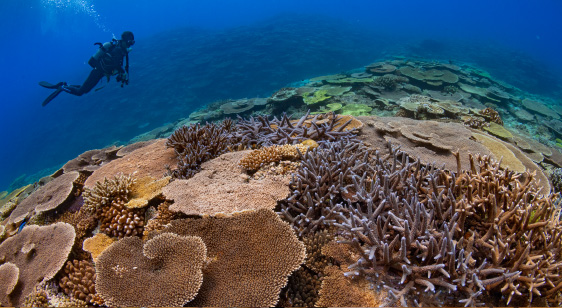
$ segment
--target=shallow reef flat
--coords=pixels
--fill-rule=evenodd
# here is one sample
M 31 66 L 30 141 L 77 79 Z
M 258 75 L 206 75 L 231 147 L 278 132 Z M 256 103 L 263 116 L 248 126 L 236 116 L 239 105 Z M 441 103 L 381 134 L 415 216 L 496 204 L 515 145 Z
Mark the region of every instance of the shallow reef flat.
M 269 97 L 214 102 L 181 120 L 134 138 L 129 145 L 87 151 L 36 184 L 0 194 L 0 302 L 1 306 L 277 306 L 281 307 L 346 306 L 561 306 L 562 228 L 558 195 L 562 182 L 558 107 L 552 99 L 532 95 L 494 79 L 486 72 L 467 65 L 394 59 L 374 63 L 350 72 L 314 78 L 280 89 Z

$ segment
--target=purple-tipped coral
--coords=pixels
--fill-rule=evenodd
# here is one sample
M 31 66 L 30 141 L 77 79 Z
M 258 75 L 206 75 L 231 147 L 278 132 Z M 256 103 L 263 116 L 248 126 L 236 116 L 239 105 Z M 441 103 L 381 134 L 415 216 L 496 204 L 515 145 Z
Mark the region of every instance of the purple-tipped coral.
M 374 283 L 383 285 L 389 295 L 387 305 L 480 305 L 484 298 L 496 305 L 522 303 L 555 298 L 562 285 L 560 270 L 562 228 L 554 203 L 555 195 L 541 196 L 530 174 L 522 182 L 518 173 L 499 169 L 499 164 L 488 157 L 470 157 L 470 169 L 462 172 L 460 167 L 454 172 L 423 165 L 418 161 L 411 161 L 406 154 L 391 147 L 390 155 L 383 158 L 376 154 L 373 158 L 362 144 L 346 141 L 327 143 L 305 155 L 301 167 L 291 183 L 292 195 L 281 204 L 281 213 L 302 236 L 335 225 L 341 243 L 350 244 L 357 256 L 356 262 L 345 269 L 347 278 L 365 277 Z M 454 153 L 459 163 L 459 153 Z
M 353 197 L 336 206 L 338 226 L 346 238 L 345 242 L 352 245 L 361 256 L 357 262 L 349 267 L 348 276 L 364 275 L 383 282 L 391 298 L 387 304 L 416 305 L 436 301 L 453 305 L 446 293 L 455 292 L 461 296 L 460 303 L 466 306 L 478 305 L 483 294 L 502 293 L 505 297 L 501 304 L 509 305 L 513 298 L 527 297 L 530 303 L 534 296 L 552 297 L 562 283 L 562 279 L 558 278 L 561 244 L 562 226 L 556 218 L 553 196 L 543 197 L 538 195 L 538 190 L 530 180 L 521 183 L 514 172 L 499 170 L 499 164 L 486 157 L 471 158 L 471 170 L 457 174 L 412 162 L 395 149 L 392 163 L 377 161 L 373 173 L 353 176 L 353 184 L 346 188 L 355 192 Z
M 219 125 L 213 123 L 202 126 L 199 124 L 188 126 L 184 126 L 176 130 L 168 139 L 166 146 L 174 149 L 178 159 L 178 164 L 177 168 L 173 170 L 169 169 L 168 172 L 173 178 L 186 179 L 190 178 L 200 170 L 200 165 L 204 162 L 217 157 L 229 151 L 229 148 L 235 144 L 235 139 L 231 136 L 235 128 L 231 119 L 226 119 Z
M 298 120 L 292 120 L 284 113 L 280 120 L 275 117 L 271 120 L 266 116 L 250 117 L 248 120 L 239 118 L 236 135 L 243 146 L 250 147 L 291 144 L 297 144 L 309 139 L 317 141 L 335 141 L 341 138 L 353 136 L 355 131 L 350 124 L 354 119 L 346 119 L 335 114 L 310 116 L 309 112 Z
M 354 139 L 343 139 L 337 142 L 324 143 L 312 151 L 308 151 L 303 157 L 300 167 L 290 183 L 291 195 L 282 203 L 281 215 L 292 224 L 300 236 L 304 235 L 327 226 L 334 215 L 332 210 L 336 203 L 342 201 L 342 193 L 345 187 L 351 180 L 352 174 L 360 174 L 365 173 L 369 159 L 367 148 Z

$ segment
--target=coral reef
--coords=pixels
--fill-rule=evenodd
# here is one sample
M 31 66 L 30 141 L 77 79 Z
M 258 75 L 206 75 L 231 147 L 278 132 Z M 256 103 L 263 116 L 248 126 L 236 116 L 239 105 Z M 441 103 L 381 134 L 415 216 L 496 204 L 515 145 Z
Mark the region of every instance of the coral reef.
M 339 200 L 341 191 L 351 180 L 351 173 L 361 174 L 366 171 L 366 164 L 369 158 L 368 149 L 360 143 L 353 139 L 343 139 L 338 142 L 324 144 L 317 148 L 306 153 L 298 170 L 289 185 L 291 193 L 287 199 L 281 203 L 281 215 L 292 224 L 300 237 L 327 228 L 334 217 L 333 207 Z
M 92 237 L 88 238 L 83 241 L 83 250 L 90 253 L 92 258 L 95 263 L 99 255 L 112 244 L 117 240 L 112 238 L 107 235 L 103 233 L 97 233 Z
M 483 116 L 487 119 L 497 124 L 502 125 L 503 125 L 503 121 L 497 111 L 489 107 L 479 111 L 478 113 Z
M 111 178 L 105 178 L 101 181 L 95 182 L 94 188 L 85 188 L 83 193 L 84 203 L 83 207 L 91 211 L 98 211 L 111 205 L 113 201 L 118 199 L 127 200 L 132 187 L 136 180 L 132 175 L 120 173 Z
M 163 230 L 167 224 L 169 224 L 177 215 L 169 209 L 171 203 L 170 201 L 166 201 L 159 204 L 157 210 L 152 218 L 148 220 L 143 232 L 144 236 L 148 235 L 149 232 Z
M 134 208 L 132 209 L 125 206 L 126 202 L 125 200 L 119 197 L 113 197 L 110 205 L 99 208 L 96 214 L 100 222 L 100 231 L 110 236 L 120 238 L 127 236 L 133 236 L 142 235 L 144 227 L 144 214 L 145 210 L 141 208 Z
M 560 193 L 562 192 L 562 168 L 556 168 L 549 174 L 549 178 L 552 184 L 553 188 L 555 192 Z
M 447 297 L 440 298 L 438 290 L 452 290 L 464 296 L 459 302 L 467 306 L 475 305 L 486 292 L 501 292 L 507 296 L 505 304 L 509 305 L 513 297 L 525 297 L 531 302 L 535 293 L 548 297 L 554 294 L 560 281 L 557 275 L 560 241 L 562 230 L 553 202 L 553 196 L 539 196 L 531 178 L 521 183 L 513 172 L 499 170 L 499 165 L 488 157 L 471 157 L 471 171 L 454 174 L 431 167 L 421 167 L 419 162 L 399 161 L 400 154 L 396 150 L 393 161 L 386 163 L 379 159 L 373 173 L 353 175 L 354 182 L 348 189 L 355 191 L 353 197 L 335 208 L 342 222 L 334 224 L 346 234 L 347 241 L 361 257 L 350 269 L 346 276 L 360 275 L 384 282 L 391 297 L 386 306 L 397 302 L 402 305 L 421 304 L 435 300 L 447 302 Z
M 19 268 L 14 264 L 10 262 L 6 262 L 0 266 L 0 281 L 3 283 L 0 283 L 0 305 L 7 306 L 11 305 L 10 295 L 14 290 L 18 282 L 19 278 Z
M 106 163 L 117 158 L 117 152 L 122 148 L 120 147 L 112 146 L 107 148 L 94 150 L 90 150 L 81 154 L 76 158 L 66 163 L 62 168 L 65 173 L 69 173 L 73 171 L 82 171 L 91 172 L 99 168 L 101 164 Z
M 100 255 L 96 264 L 96 289 L 107 305 L 124 306 L 181 306 L 193 299 L 201 287 L 202 281 L 202 268 L 205 263 L 207 254 L 206 246 L 199 236 L 180 236 L 169 233 L 162 233 L 144 243 L 137 237 L 127 237 L 113 244 Z
M 162 194 L 162 188 L 167 185 L 170 181 L 171 177 L 164 177 L 160 179 L 155 179 L 149 176 L 137 179 L 133 185 L 131 186 L 131 190 L 129 194 L 129 201 L 125 205 L 126 207 L 131 208 L 142 208 L 146 207 L 149 203 L 149 201 L 154 199 Z

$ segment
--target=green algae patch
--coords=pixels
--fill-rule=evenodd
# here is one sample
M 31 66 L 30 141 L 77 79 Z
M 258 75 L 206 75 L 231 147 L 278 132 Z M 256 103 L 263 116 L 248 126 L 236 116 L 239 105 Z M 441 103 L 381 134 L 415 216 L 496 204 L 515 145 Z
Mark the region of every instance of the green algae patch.
M 349 115 L 357 117 L 358 116 L 364 116 L 369 115 L 369 114 L 372 109 L 372 108 L 364 104 L 352 104 L 348 105 L 345 105 L 342 109 L 341 115 Z
M 513 136 L 511 132 L 504 127 L 494 122 L 490 122 L 488 127 L 483 127 L 483 129 L 492 135 L 504 140 L 509 140 L 513 138 Z
M 305 104 L 310 105 L 319 103 L 328 99 L 332 97 L 328 95 L 326 90 L 318 90 L 314 92 L 309 92 L 303 93 L 303 99 L 305 103 Z
M 331 103 L 321 107 L 319 108 L 321 109 L 315 112 L 311 112 L 311 114 L 321 114 L 333 112 L 336 112 L 342 108 L 344 106 L 340 103 Z
M 340 86 L 329 85 L 325 85 L 321 87 L 320 86 L 320 90 L 325 90 L 327 95 L 334 96 L 340 96 L 344 94 L 345 93 L 349 92 L 352 88 L 351 86 L 344 87 Z

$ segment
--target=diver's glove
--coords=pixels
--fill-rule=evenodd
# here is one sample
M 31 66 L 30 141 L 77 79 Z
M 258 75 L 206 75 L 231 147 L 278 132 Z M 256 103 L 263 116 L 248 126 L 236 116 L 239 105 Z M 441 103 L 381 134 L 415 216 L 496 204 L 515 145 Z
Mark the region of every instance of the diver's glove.
M 117 82 L 121 82 L 121 86 L 122 88 L 124 84 L 127 85 L 128 85 L 129 82 L 129 78 L 127 73 L 126 72 L 122 72 L 117 75 L 116 80 Z

